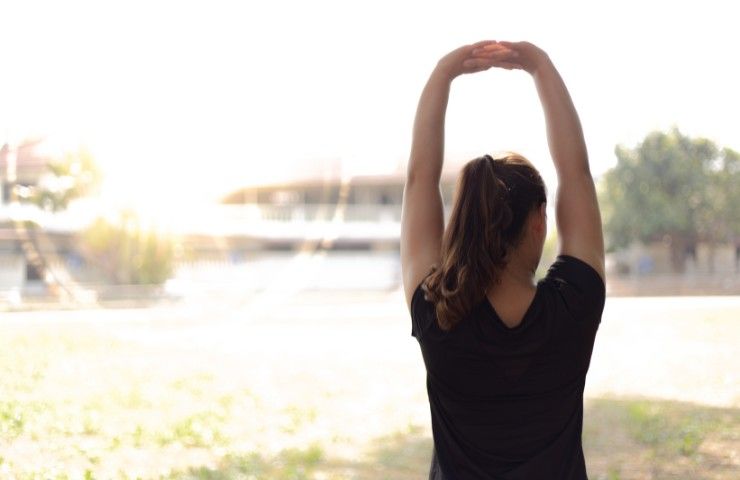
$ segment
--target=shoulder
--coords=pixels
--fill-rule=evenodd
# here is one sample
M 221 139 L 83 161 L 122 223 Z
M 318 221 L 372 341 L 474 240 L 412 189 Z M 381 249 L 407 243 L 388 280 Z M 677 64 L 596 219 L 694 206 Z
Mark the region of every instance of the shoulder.
M 606 290 L 604 282 L 599 272 L 585 261 L 574 256 L 560 254 L 549 268 L 547 274 L 542 282 L 556 290 L 568 309 L 579 316 L 588 315 L 596 315 L 600 317 L 604 306 Z
M 412 322 L 412 335 L 418 339 L 426 335 L 430 330 L 435 328 L 437 322 L 436 317 L 435 305 L 426 298 L 422 281 L 415 288 L 412 295 L 410 305 L 410 314 Z
M 559 278 L 564 279 L 578 283 L 587 283 L 599 288 L 605 291 L 605 284 L 601 274 L 589 263 L 584 260 L 568 254 L 560 254 L 550 266 L 547 273 L 546 278 Z
M 423 287 L 423 281 L 420 281 L 413 291 L 410 302 L 410 313 L 413 323 L 416 324 L 427 313 L 430 302 L 425 297 Z
M 412 293 L 411 300 L 412 309 L 415 303 L 421 300 L 425 300 L 423 287 L 424 281 L 426 279 L 424 279 L 418 283 L 414 289 Z

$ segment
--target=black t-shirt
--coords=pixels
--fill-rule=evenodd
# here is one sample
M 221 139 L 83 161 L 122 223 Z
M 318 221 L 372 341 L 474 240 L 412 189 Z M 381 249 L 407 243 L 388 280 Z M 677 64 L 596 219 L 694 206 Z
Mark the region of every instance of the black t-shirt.
M 605 301 L 605 286 L 597 272 L 586 263 L 572 256 L 560 255 L 551 266 L 545 278 L 539 281 L 534 298 L 520 324 L 513 328 L 506 327 L 486 297 L 452 331 L 444 332 L 438 326 L 433 304 L 425 299 L 423 290 L 418 286 L 411 300 L 412 335 L 419 341 L 427 373 L 427 389 L 430 404 L 435 453 L 431 471 L 440 470 L 444 479 L 587 479 L 581 442 L 584 385 L 595 338 Z

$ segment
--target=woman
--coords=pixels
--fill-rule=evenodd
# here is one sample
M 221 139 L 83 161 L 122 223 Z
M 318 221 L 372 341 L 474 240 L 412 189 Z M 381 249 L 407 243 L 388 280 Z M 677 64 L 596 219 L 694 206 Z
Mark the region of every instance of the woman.
M 563 81 L 546 53 L 530 43 L 485 41 L 455 49 L 439 61 L 422 92 L 416 116 L 402 212 L 401 255 L 404 289 L 412 320 L 412 334 L 418 339 L 426 368 L 434 445 L 430 478 L 461 479 L 587 479 L 581 441 L 584 383 L 604 303 L 604 253 L 600 214 L 579 119 Z M 460 174 L 449 223 L 445 230 L 439 184 L 443 159 L 445 112 L 451 83 L 458 75 L 486 70 L 493 67 L 524 70 L 532 76 L 545 114 L 549 149 L 559 178 L 555 209 L 561 251 L 545 277 L 535 285 L 533 276 L 539 263 L 546 234 L 545 189 L 540 175 L 528 161 L 517 154 L 495 159 L 485 155 L 467 163 Z

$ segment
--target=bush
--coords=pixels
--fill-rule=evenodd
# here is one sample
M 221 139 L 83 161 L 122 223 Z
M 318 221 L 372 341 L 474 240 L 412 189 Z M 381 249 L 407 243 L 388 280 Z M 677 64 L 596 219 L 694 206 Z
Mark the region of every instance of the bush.
M 154 231 L 142 229 L 137 216 L 130 212 L 124 212 L 117 223 L 102 218 L 98 219 L 82 233 L 82 248 L 86 257 L 104 270 L 115 283 L 133 285 L 161 285 L 173 274 L 174 254 L 173 242 L 169 238 Z

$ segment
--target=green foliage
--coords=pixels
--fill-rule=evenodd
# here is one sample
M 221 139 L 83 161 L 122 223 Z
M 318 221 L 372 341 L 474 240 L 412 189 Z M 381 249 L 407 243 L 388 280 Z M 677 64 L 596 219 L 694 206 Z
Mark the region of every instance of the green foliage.
M 684 412 L 675 411 L 668 406 L 657 403 L 647 402 L 633 402 L 628 409 L 629 430 L 634 438 L 641 443 L 660 449 L 686 456 L 691 456 L 697 451 L 708 431 L 716 428 L 716 423 L 707 418 L 698 417 L 694 415 L 688 415 Z
M 50 175 L 35 188 L 30 197 L 30 201 L 47 210 L 55 212 L 66 209 L 70 201 L 93 193 L 100 183 L 102 175 L 91 153 L 84 149 L 68 153 L 61 158 L 52 161 L 47 165 Z
M 287 418 L 280 427 L 283 432 L 294 433 L 298 431 L 306 425 L 315 421 L 317 416 L 316 410 L 314 407 L 306 408 L 295 406 L 288 406 L 283 411 Z
M 619 480 L 621 479 L 620 472 L 614 468 L 613 467 L 608 470 L 607 477 L 608 480 Z
M 118 284 L 155 285 L 161 284 L 171 276 L 174 266 L 174 246 L 170 239 L 153 231 L 147 231 L 142 228 L 135 214 L 128 212 L 124 212 L 116 223 L 101 218 L 95 221 L 82 235 L 82 248 L 86 256 L 100 265 Z
M 18 403 L 11 401 L 0 401 L 0 439 L 11 439 L 21 434 L 24 430 L 25 421 L 22 409 Z
M 610 248 L 624 247 L 635 241 L 645 242 L 664 241 L 670 243 L 675 267 L 681 269 L 687 248 L 701 241 L 713 243 L 735 241 L 740 233 L 740 210 L 735 207 L 740 201 L 737 185 L 740 185 L 740 154 L 727 148 L 721 150 L 710 140 L 703 138 L 689 138 L 675 128 L 668 133 L 656 131 L 649 134 L 633 150 L 618 146 L 615 151 L 618 161 L 617 166 L 605 174 L 600 190 L 600 199 Z
M 699 218 L 700 231 L 704 232 L 706 237 L 716 240 L 738 241 L 740 236 L 740 179 L 740 153 L 730 149 L 726 148 L 720 151 L 718 159 L 712 166 L 708 189 L 705 214 Z
M 209 447 L 217 444 L 220 445 L 225 443 L 226 439 L 219 428 L 219 426 L 226 419 L 222 416 L 214 412 L 206 411 L 190 415 L 178 421 L 172 426 L 171 431 L 161 434 L 158 438 L 160 445 L 167 445 L 175 442 L 187 447 Z

